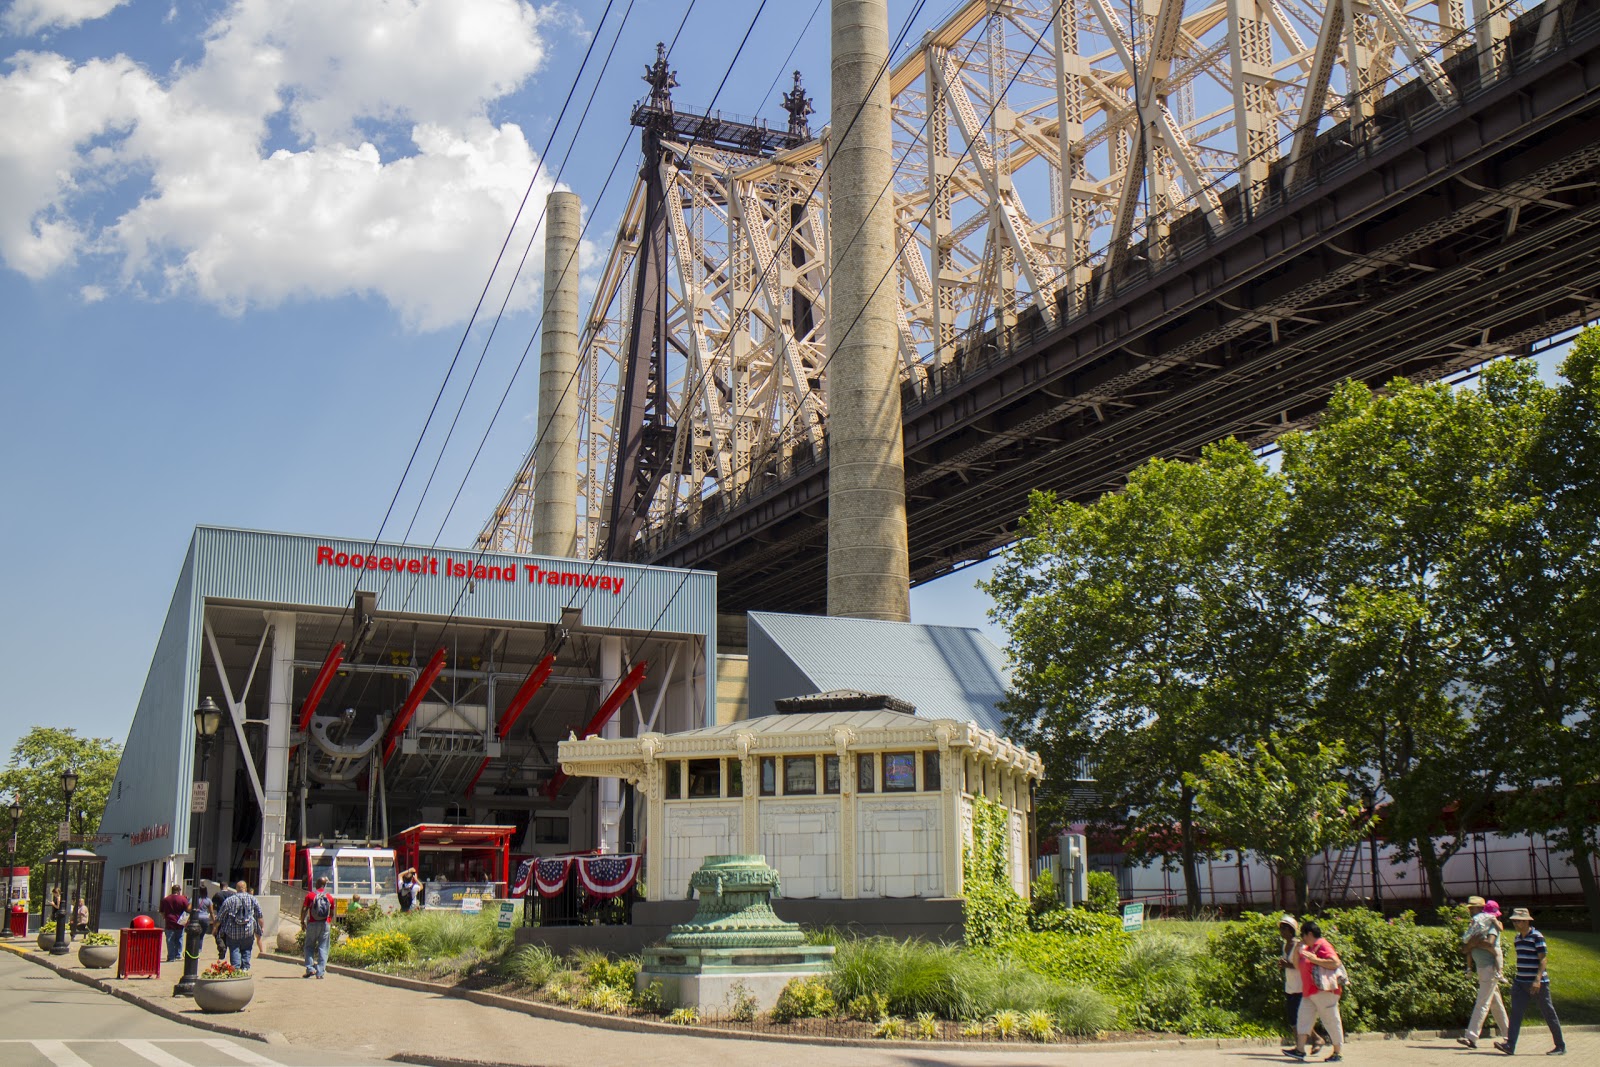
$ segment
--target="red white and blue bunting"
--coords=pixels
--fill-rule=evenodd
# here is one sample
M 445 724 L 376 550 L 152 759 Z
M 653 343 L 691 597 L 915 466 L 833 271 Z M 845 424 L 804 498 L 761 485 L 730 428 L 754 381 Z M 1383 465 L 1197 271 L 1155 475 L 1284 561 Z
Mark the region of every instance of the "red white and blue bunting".
M 509 890 L 509 895 L 514 898 L 525 896 L 529 889 L 535 863 L 534 859 L 524 859 L 519 864 Z
M 572 857 L 539 858 L 535 865 L 534 881 L 539 894 L 546 897 L 556 897 L 565 889 L 573 861 Z
M 581 885 L 591 896 L 602 899 L 609 899 L 623 894 L 635 884 L 639 872 L 641 856 L 635 854 L 585 857 L 578 858 L 578 872 Z

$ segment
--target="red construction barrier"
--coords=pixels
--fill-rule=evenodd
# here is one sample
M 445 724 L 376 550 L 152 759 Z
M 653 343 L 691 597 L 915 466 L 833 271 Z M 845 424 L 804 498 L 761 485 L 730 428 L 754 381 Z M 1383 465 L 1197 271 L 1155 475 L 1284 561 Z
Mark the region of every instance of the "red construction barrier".
M 120 979 L 140 977 L 159 978 L 164 951 L 164 930 L 156 928 L 143 929 L 123 928 L 121 932 L 116 976 Z

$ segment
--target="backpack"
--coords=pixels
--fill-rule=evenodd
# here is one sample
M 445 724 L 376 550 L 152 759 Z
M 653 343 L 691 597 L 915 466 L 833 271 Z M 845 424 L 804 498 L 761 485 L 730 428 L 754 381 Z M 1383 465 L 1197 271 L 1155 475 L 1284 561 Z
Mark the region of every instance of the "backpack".
M 327 893 L 319 892 L 314 895 L 309 908 L 309 915 L 312 921 L 326 922 L 333 912 L 332 902 Z

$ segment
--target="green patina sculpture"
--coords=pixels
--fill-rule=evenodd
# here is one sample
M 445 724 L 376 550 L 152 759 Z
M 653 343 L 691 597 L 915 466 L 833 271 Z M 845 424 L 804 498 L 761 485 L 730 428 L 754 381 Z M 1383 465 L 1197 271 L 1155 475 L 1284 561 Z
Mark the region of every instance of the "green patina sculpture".
M 792 947 L 805 944 L 799 925 L 778 919 L 771 906 L 771 898 L 780 892 L 779 873 L 767 864 L 763 855 L 715 855 L 707 857 L 700 868 L 691 876 L 690 886 L 698 895 L 697 913 L 691 922 L 673 926 L 664 944 L 676 948 L 759 948 Z

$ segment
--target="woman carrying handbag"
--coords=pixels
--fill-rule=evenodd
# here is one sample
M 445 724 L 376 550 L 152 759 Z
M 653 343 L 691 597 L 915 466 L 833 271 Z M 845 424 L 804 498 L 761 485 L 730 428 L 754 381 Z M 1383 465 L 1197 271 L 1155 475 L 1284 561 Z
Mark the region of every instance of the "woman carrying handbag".
M 1300 1003 L 1295 1048 L 1287 1051 L 1287 1055 L 1296 1059 L 1305 1059 L 1308 1037 L 1317 1022 L 1321 1021 L 1330 1037 L 1331 1054 L 1323 1062 L 1342 1061 L 1343 1028 L 1339 1010 L 1339 1002 L 1347 977 L 1340 958 L 1329 942 L 1321 936 L 1320 926 L 1315 921 L 1308 921 L 1302 925 L 1297 962 L 1305 992 Z

